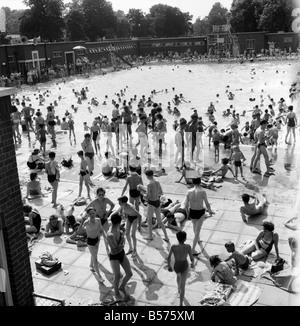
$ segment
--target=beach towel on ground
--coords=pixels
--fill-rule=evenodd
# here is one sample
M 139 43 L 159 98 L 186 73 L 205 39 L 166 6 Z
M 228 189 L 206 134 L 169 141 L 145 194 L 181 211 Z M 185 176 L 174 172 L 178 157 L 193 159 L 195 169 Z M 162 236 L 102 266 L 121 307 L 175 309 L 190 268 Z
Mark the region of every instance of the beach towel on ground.
M 250 306 L 254 304 L 259 298 L 263 290 L 260 288 L 248 282 L 240 280 L 239 280 L 235 283 L 236 288 L 230 295 L 227 301 L 232 306 Z

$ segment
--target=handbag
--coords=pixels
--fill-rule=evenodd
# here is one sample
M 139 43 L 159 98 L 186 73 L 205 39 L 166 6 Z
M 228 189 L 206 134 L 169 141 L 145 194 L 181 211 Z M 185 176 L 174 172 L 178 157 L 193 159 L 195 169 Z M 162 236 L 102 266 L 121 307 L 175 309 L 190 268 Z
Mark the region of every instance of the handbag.
M 272 264 L 271 271 L 271 273 L 276 273 L 283 270 L 284 268 L 284 266 L 285 260 L 281 258 L 277 259 L 276 258 L 275 264 Z

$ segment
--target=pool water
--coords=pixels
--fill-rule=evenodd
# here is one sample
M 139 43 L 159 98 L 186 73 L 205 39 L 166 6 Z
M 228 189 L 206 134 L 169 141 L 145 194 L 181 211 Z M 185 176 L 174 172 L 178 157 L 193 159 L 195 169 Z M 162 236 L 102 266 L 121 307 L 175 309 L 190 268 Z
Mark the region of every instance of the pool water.
M 168 144 L 174 143 L 174 132 L 172 126 L 173 122 L 181 117 L 186 118 L 189 122 L 193 109 L 197 109 L 199 116 L 202 116 L 205 126 L 210 125 L 206 112 L 210 102 L 214 103 L 216 110 L 215 116 L 218 123 L 219 129 L 226 128 L 231 121 L 231 117 L 224 117 L 222 112 L 232 105 L 238 114 L 250 110 L 257 104 L 261 104 L 261 94 L 264 99 L 264 106 L 260 108 L 264 111 L 270 103 L 267 96 L 270 95 L 277 103 L 282 96 L 286 101 L 287 105 L 291 104 L 288 96 L 291 83 L 296 80 L 299 63 L 294 60 L 247 63 L 242 64 L 238 63 L 184 64 L 150 65 L 114 72 L 103 75 L 80 76 L 64 82 L 60 80 L 31 87 L 25 87 L 18 95 L 19 99 L 24 95 L 32 99 L 31 103 L 33 108 L 40 108 L 42 113 L 46 116 L 47 106 L 57 100 L 58 104 L 55 110 L 61 120 L 67 108 L 73 115 L 77 140 L 77 146 L 69 146 L 68 137 L 59 135 L 57 153 L 63 145 L 64 156 L 76 156 L 76 152 L 80 149 L 80 144 L 86 132 L 83 128 L 83 121 L 91 126 L 94 119 L 100 113 L 111 118 L 111 112 L 113 108 L 112 100 L 118 100 L 116 94 L 122 90 L 126 89 L 125 96 L 121 98 L 128 101 L 136 95 L 138 100 L 133 103 L 133 111 L 136 112 L 138 101 L 144 94 L 147 100 L 153 90 L 160 92 L 153 96 L 153 101 L 162 104 L 163 114 L 167 121 L 167 129 L 166 140 Z M 171 102 L 176 94 L 183 94 L 185 101 L 177 106 L 181 113 L 179 118 L 166 112 L 168 102 L 172 103 L 171 110 L 175 105 Z M 79 91 L 83 88 L 89 87 L 88 99 L 79 104 L 72 90 Z M 43 106 L 39 106 L 37 90 L 41 92 L 50 91 L 49 96 Z M 93 96 L 100 102 L 98 107 L 92 106 L 92 114 L 88 110 L 89 102 Z M 246 121 L 251 121 L 251 112 L 247 112 L 245 117 L 240 118 L 240 129 L 244 126 Z M 284 146 L 285 127 L 279 135 L 279 146 Z M 104 153 L 105 137 L 102 136 L 100 141 L 102 157 Z M 229 100 L 226 91 L 230 91 L 235 94 L 234 100 Z M 72 103 L 79 108 L 77 113 L 73 113 L 71 107 Z M 145 113 L 150 114 L 151 107 L 145 107 Z M 256 98 L 255 102 L 250 102 L 248 98 Z M 61 101 L 58 101 L 59 94 L 63 97 Z M 107 105 L 102 105 L 103 101 L 107 101 Z M 137 123 L 131 129 L 136 130 Z M 134 134 L 135 141 L 138 135 Z M 279 110 L 275 109 L 276 115 Z M 30 146 L 34 147 L 35 143 Z

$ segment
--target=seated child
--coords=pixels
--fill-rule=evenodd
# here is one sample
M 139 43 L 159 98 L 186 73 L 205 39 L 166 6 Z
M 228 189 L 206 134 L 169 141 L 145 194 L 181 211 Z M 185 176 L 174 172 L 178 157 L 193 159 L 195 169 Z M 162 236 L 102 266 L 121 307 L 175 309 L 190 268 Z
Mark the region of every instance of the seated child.
M 241 138 L 242 144 L 247 145 L 251 144 L 250 143 L 250 137 L 249 137 L 247 132 L 245 132 L 244 134 L 243 132 L 243 137 Z
M 235 276 L 238 276 L 239 274 L 239 268 L 243 270 L 243 271 L 247 270 L 251 262 L 251 258 L 245 255 L 239 251 L 235 249 L 235 246 L 233 242 L 229 241 L 225 244 L 225 247 L 230 254 L 231 252 L 231 254 L 227 259 L 226 257 L 225 262 L 232 260 L 234 260 L 235 266 L 236 271 Z
M 34 238 L 40 232 L 41 224 L 42 220 L 41 219 L 40 213 L 34 208 L 28 205 L 24 205 L 23 207 L 23 211 L 25 223 L 25 228 L 27 237 L 30 239 Z
M 199 170 L 199 169 L 197 170 L 192 168 L 190 163 L 188 162 L 184 162 L 182 170 L 182 174 L 180 179 L 177 181 L 174 182 L 176 183 L 180 183 L 183 178 L 188 186 L 190 185 L 193 186 L 193 179 L 196 178 L 200 177 Z
M 46 226 L 45 235 L 45 237 L 50 237 L 58 235 L 62 235 L 63 231 L 63 223 L 59 218 L 58 216 L 53 214 L 49 217 L 49 221 Z
M 218 255 L 214 255 L 209 258 L 210 264 L 213 269 L 211 279 L 214 282 L 218 282 L 230 285 L 234 285 L 237 281 L 236 277 L 234 275 L 232 270 L 228 264 L 227 262 L 221 260 Z
M 222 167 L 217 170 L 212 172 L 211 175 L 212 176 L 216 175 L 216 177 L 214 179 L 215 182 L 221 182 L 223 178 L 225 178 L 226 175 L 229 170 L 232 174 L 234 178 L 235 177 L 234 173 L 230 166 L 228 166 L 229 160 L 228 158 L 223 158 L 221 161 L 223 165 L 222 166 Z

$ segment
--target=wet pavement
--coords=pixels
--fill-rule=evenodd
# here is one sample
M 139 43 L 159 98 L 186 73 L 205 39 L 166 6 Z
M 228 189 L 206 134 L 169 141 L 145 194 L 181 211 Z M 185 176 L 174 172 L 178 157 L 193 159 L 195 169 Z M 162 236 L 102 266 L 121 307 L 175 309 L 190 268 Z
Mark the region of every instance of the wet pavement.
M 258 175 L 254 175 L 249 171 L 249 167 L 244 167 L 245 180 L 240 179 L 236 181 L 230 177 L 225 181 L 217 185 L 222 187 L 206 190 L 212 209 L 217 213 L 205 220 L 200 236 L 202 243 L 201 253 L 196 260 L 196 268 L 190 271 L 186 286 L 185 305 L 190 306 L 197 306 L 207 289 L 211 284 L 208 257 L 217 253 L 224 259 L 227 255 L 224 245 L 229 239 L 238 246 L 244 242 L 254 238 L 262 228 L 261 223 L 267 219 L 274 222 L 276 231 L 279 235 L 279 249 L 281 257 L 290 262 L 290 250 L 287 240 L 290 235 L 294 235 L 294 231 L 288 229 L 283 225 L 286 220 L 297 215 L 298 210 L 297 201 L 299 190 L 298 174 L 300 170 L 295 157 L 289 172 L 284 167 L 286 149 L 278 149 L 278 159 L 274 166 L 276 171 L 274 176 L 267 178 Z M 112 275 L 109 260 L 106 253 L 103 240 L 101 240 L 98 258 L 100 263 L 101 274 L 106 278 L 104 284 L 99 285 L 96 279 L 89 269 L 90 254 L 87 248 L 79 248 L 75 245 L 66 243 L 66 234 L 60 237 L 48 238 L 41 238 L 33 247 L 30 257 L 35 293 L 66 300 L 67 305 L 88 305 L 113 298 Z M 169 246 L 162 239 L 163 235 L 161 229 L 154 229 L 155 239 L 148 243 L 144 240 L 141 234 L 137 232 L 137 249 L 138 255 L 136 259 L 129 258 L 132 268 L 133 276 L 128 285 L 128 291 L 135 300 L 135 306 L 167 306 L 178 305 L 176 281 L 175 273 L 168 272 L 165 260 L 168 254 Z M 270 203 L 263 215 L 250 219 L 247 224 L 242 221 L 239 211 L 241 204 L 241 194 L 245 192 L 252 193 L 254 192 L 261 194 L 266 194 Z M 264 291 L 255 305 L 297 305 L 296 296 L 267 283 L 263 280 L 251 280 Z M 59 202 L 66 207 L 73 202 L 77 195 L 78 187 L 77 174 L 79 168 L 75 167 L 70 170 L 64 171 L 59 187 Z M 166 197 L 181 201 L 186 193 L 187 189 L 186 185 L 174 183 L 181 174 L 172 168 L 166 168 L 166 175 L 157 178 L 161 183 Z M 35 263 L 43 251 L 48 251 L 62 262 L 62 269 L 49 276 L 43 274 L 35 268 Z M 98 186 L 104 186 L 107 191 L 106 196 L 114 201 L 121 193 L 126 180 L 105 181 L 93 178 L 94 183 Z M 44 227 L 48 216 L 56 212 L 48 198 L 31 201 L 30 205 L 37 208 L 42 215 Z M 206 148 L 206 167 L 216 168 L 219 164 L 215 162 L 213 151 Z M 183 230 L 187 232 L 187 243 L 191 243 L 193 238 L 193 231 L 191 221 L 187 220 Z M 250 147 L 241 148 L 249 162 L 252 152 Z M 176 243 L 176 232 L 166 229 L 172 243 Z M 21 154 L 18 158 L 19 165 L 23 166 L 25 158 Z M 75 217 L 85 208 L 75 206 Z M 45 175 L 41 174 L 42 184 L 47 185 Z M 275 260 L 275 256 L 271 256 L 271 262 Z M 141 206 L 142 213 L 145 208 Z
M 275 225 L 275 230 L 279 235 L 279 248 L 280 256 L 290 263 L 291 252 L 288 243 L 288 237 L 296 233 L 285 227 L 283 223 L 299 214 L 299 130 L 297 130 L 297 146 L 280 144 L 277 152 L 268 152 L 274 163 L 275 175 L 268 178 L 250 172 L 249 163 L 253 152 L 251 146 L 240 146 L 247 160 L 244 169 L 245 180 L 240 178 L 236 182 L 231 176 L 215 188 L 206 190 L 209 201 L 215 214 L 204 221 L 200 236 L 202 243 L 200 254 L 196 260 L 196 268 L 191 270 L 187 280 L 184 306 L 200 306 L 199 302 L 205 293 L 211 286 L 210 276 L 211 270 L 208 259 L 212 255 L 219 254 L 223 259 L 228 255 L 224 245 L 229 240 L 233 241 L 237 247 L 246 241 L 255 238 L 261 229 L 262 220 L 271 220 Z M 41 237 L 32 247 L 30 257 L 35 293 L 65 300 L 67 305 L 96 305 L 113 297 L 112 281 L 113 277 L 103 241 L 101 238 L 98 258 L 102 275 L 105 279 L 104 284 L 99 284 L 89 268 L 90 254 L 87 247 L 79 248 L 75 245 L 66 243 L 67 234 L 59 237 L 49 238 Z M 154 229 L 154 241 L 146 242 L 143 238 L 148 230 L 144 228 L 143 234 L 137 233 L 137 259 L 129 258 L 133 273 L 127 289 L 132 299 L 130 304 L 138 306 L 171 306 L 178 305 L 176 278 L 175 272 L 168 272 L 166 262 L 169 246 L 177 242 L 175 230 L 166 229 L 172 243 L 168 244 L 162 240 L 162 229 Z M 58 202 L 65 206 L 71 205 L 78 196 L 79 160 L 76 154 L 85 133 L 79 126 L 76 131 L 77 144 L 69 142 L 68 134 L 61 133 L 57 137 L 58 149 L 51 148 L 51 141 L 47 143 L 48 151 L 53 149 L 57 154 L 57 160 L 60 164 L 62 159 L 72 157 L 74 164 L 72 169 L 61 167 L 61 179 L 58 190 Z M 175 170 L 173 166 L 168 166 L 167 161 L 173 162 L 174 152 L 172 145 L 163 150 L 165 174 L 157 178 L 161 183 L 165 196 L 173 201 L 182 201 L 188 189 L 184 183 L 175 183 L 180 177 L 180 173 Z M 299 305 L 298 297 L 275 286 L 263 279 L 252 279 L 243 276 L 239 277 L 258 286 L 263 291 L 255 305 L 262 306 Z M 247 224 L 242 221 L 239 210 L 241 203 L 241 196 L 243 192 L 265 194 L 270 203 L 262 215 L 250 219 Z M 125 183 L 124 179 L 105 180 L 101 175 L 101 157 L 97 155 L 94 175 L 92 179 L 96 187 L 101 186 L 106 189 L 106 196 L 115 202 L 120 195 Z M 22 193 L 25 197 L 25 185 L 29 178 L 29 171 L 26 164 L 30 151 L 38 145 L 33 139 L 30 143 L 24 133 L 22 144 L 16 151 Z M 48 276 L 36 269 L 35 263 L 43 251 L 48 251 L 62 262 L 62 269 Z M 33 200 L 28 203 L 38 209 L 42 217 L 44 228 L 50 215 L 57 212 L 51 203 L 51 192 L 46 198 Z M 205 167 L 215 169 L 221 165 L 215 160 L 213 148 L 209 148 L 205 137 L 205 147 L 203 153 Z M 193 235 L 192 222 L 187 220 L 183 229 L 187 234 L 187 243 L 192 243 Z M 49 186 L 45 173 L 39 173 L 43 190 Z M 229 152 L 223 150 L 223 145 L 220 145 L 220 158 L 229 156 Z M 75 206 L 75 216 L 79 215 L 85 206 Z M 268 262 L 275 261 L 274 248 Z M 83 117 L 77 117 L 78 125 L 83 122 Z M 167 140 L 169 146 L 173 141 L 169 134 Z M 262 174 L 265 172 L 265 165 L 261 161 Z M 145 208 L 142 204 L 139 211 L 144 212 Z M 87 194 L 83 188 L 83 195 Z M 146 179 L 143 174 L 144 184 Z

